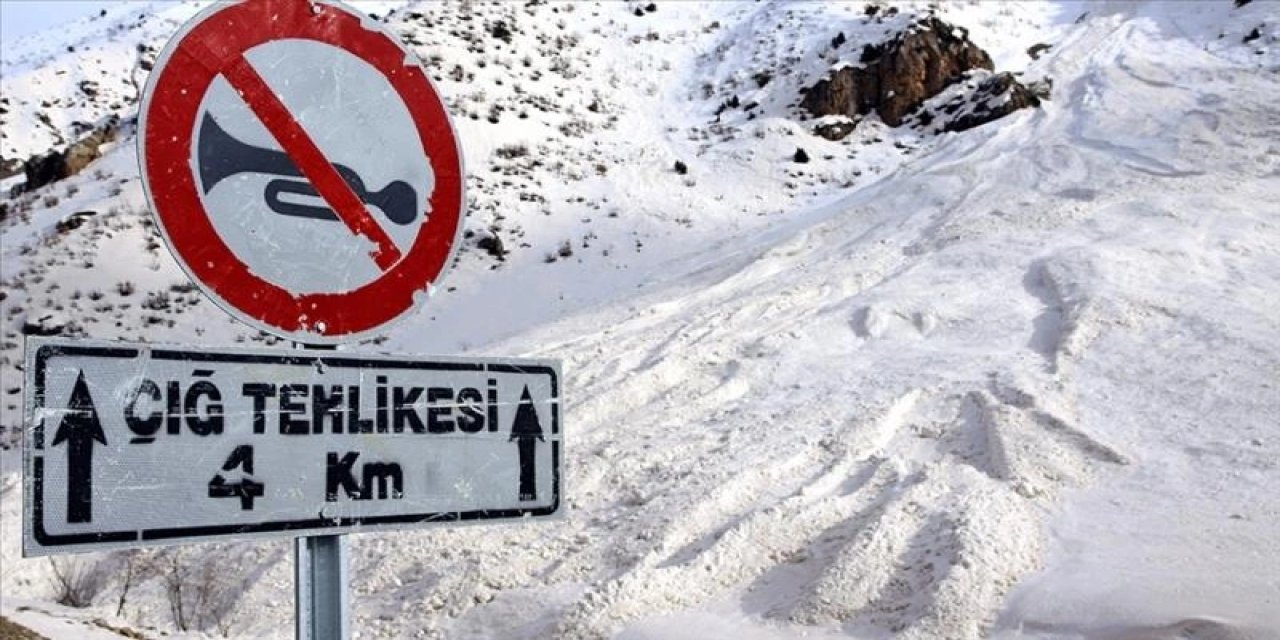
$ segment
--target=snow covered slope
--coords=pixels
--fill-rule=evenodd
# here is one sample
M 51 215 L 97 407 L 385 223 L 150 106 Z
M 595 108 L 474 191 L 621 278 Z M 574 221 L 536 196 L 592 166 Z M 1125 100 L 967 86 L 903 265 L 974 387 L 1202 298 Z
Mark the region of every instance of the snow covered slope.
M 861 4 L 620 4 L 387 4 L 375 10 L 415 44 L 455 106 L 476 191 L 470 241 L 495 233 L 511 251 L 500 260 L 472 246 L 427 309 L 366 349 L 416 353 L 530 354 L 565 360 L 570 518 L 560 523 L 354 536 L 353 600 L 359 637 L 539 638 L 1043 637 L 1177 638 L 1280 637 L 1280 205 L 1280 6 L 1220 3 L 943 4 L 940 11 L 991 49 L 998 67 L 1054 80 L 1054 97 L 1042 107 L 963 133 L 930 138 L 868 122 L 840 144 L 816 138 L 778 106 L 755 119 L 715 119 L 720 85 L 786 59 L 787 43 L 815 52 L 832 34 L 812 24 L 866 25 Z M 128 140 L 84 174 L 25 197 L 25 212 L 4 223 L 4 426 L 16 427 L 22 324 L 61 325 L 92 336 L 219 344 L 261 340 L 189 290 L 147 223 Z M 291 635 L 290 549 L 284 542 L 143 552 L 140 556 L 212 586 L 204 630 L 248 637 Z M 52 599 L 49 562 L 19 560 L 20 480 L 16 454 L 6 451 L 0 502 L 0 607 Z M 152 635 L 172 628 L 162 573 L 134 587 L 120 616 L 114 617 L 127 555 L 107 554 L 78 561 L 103 572 L 95 613 Z M 6 76 L 5 94 L 73 59 L 31 56 L 28 76 Z M 95 210 L 78 228 L 57 231 L 54 224 L 78 210 Z M 1033 62 L 1024 50 L 1041 41 L 1053 47 Z M 792 163 L 795 147 L 807 148 L 811 164 Z M 40 125 L 23 119 L 12 140 Z M 493 35 L 501 20 L 512 42 Z

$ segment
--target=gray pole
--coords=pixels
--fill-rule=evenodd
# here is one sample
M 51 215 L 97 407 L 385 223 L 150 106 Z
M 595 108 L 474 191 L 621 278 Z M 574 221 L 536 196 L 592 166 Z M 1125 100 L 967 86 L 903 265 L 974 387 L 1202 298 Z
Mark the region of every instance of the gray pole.
M 344 640 L 350 637 L 350 623 L 348 586 L 348 544 L 344 535 L 321 535 L 295 538 L 296 629 L 296 635 L 299 640 Z
M 295 589 L 296 637 L 300 640 L 345 640 L 351 636 L 348 586 L 349 582 L 349 555 L 347 537 L 340 535 L 319 535 L 295 538 Z M 294 343 L 295 348 L 333 350 L 334 346 L 319 346 Z

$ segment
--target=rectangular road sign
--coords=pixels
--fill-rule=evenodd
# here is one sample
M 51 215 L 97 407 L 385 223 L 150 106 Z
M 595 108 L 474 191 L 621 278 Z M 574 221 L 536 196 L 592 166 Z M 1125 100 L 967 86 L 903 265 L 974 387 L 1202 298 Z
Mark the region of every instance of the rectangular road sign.
M 553 361 L 499 358 L 409 358 L 312 351 L 223 350 L 31 337 L 27 344 L 24 556 L 223 539 L 376 531 L 472 521 L 556 516 L 560 512 L 563 471 L 559 364 Z

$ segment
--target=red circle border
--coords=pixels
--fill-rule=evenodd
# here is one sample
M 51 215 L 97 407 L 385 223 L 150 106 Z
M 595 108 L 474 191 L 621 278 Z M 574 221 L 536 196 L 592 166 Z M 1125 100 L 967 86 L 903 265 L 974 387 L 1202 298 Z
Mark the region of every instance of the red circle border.
M 411 53 L 382 31 L 364 26 L 361 17 L 335 5 L 299 0 L 247 0 L 214 10 L 177 38 L 155 73 L 143 113 L 143 169 L 157 219 L 178 261 L 212 296 L 273 331 L 304 340 L 311 337 L 340 338 L 369 332 L 415 309 L 422 292 L 430 287 L 448 265 L 462 215 L 464 181 L 460 150 L 443 103 Z M 386 77 L 409 111 L 435 177 L 435 187 L 429 199 L 429 215 L 405 257 L 373 281 L 347 292 L 295 294 L 254 274 L 218 236 L 201 201 L 190 161 L 195 122 L 206 91 L 228 62 L 261 43 L 287 38 L 308 39 L 339 47 L 365 60 Z

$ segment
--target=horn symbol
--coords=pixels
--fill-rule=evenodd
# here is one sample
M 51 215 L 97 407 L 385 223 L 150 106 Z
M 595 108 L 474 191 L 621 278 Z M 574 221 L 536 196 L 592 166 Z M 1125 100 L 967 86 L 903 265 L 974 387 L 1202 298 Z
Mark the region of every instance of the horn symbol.
M 268 183 L 264 191 L 264 200 L 273 212 L 283 215 L 338 221 L 338 215 L 329 208 L 282 201 L 279 197 L 281 193 L 320 198 L 318 194 L 286 153 L 241 142 L 225 131 L 209 113 L 205 112 L 200 129 L 197 154 L 202 190 L 207 194 L 220 181 L 241 173 L 255 173 L 290 177 L 295 179 L 275 179 Z M 416 218 L 417 193 L 407 182 L 395 180 L 379 191 L 370 192 L 358 174 L 346 166 L 334 163 L 334 168 L 364 204 L 376 206 L 394 223 L 405 226 Z

